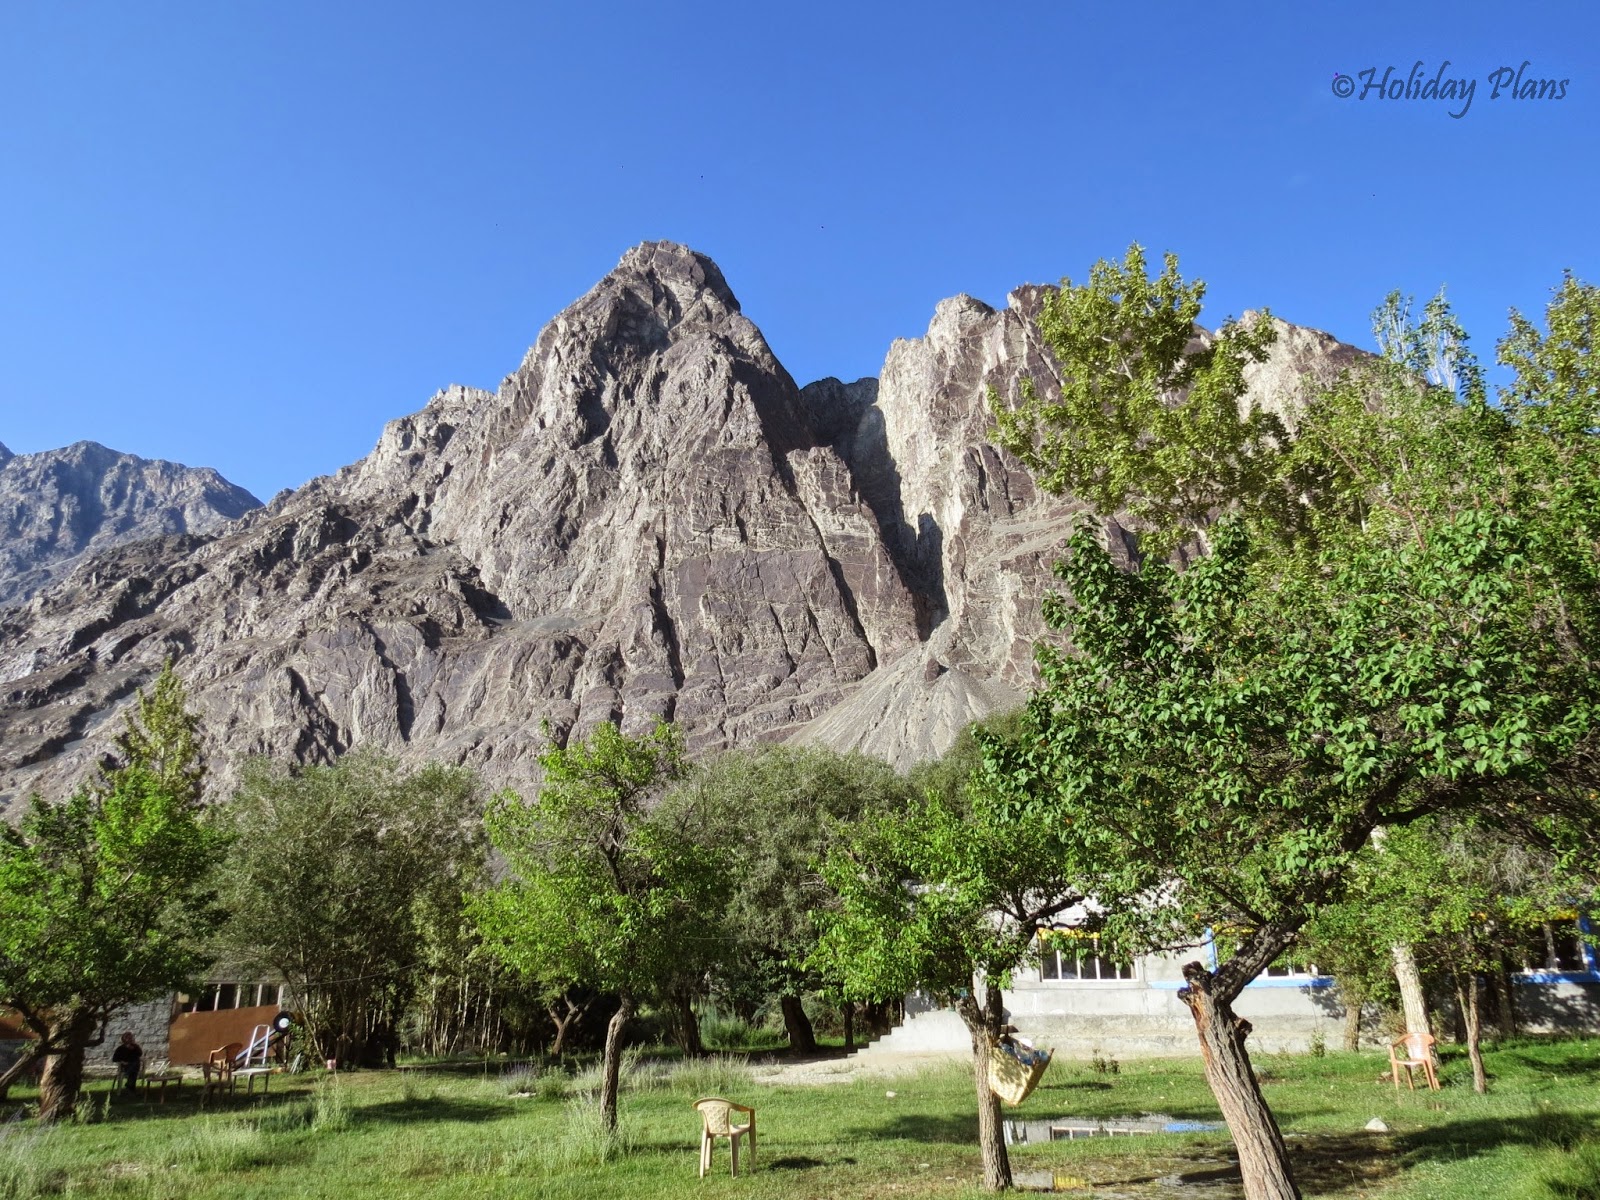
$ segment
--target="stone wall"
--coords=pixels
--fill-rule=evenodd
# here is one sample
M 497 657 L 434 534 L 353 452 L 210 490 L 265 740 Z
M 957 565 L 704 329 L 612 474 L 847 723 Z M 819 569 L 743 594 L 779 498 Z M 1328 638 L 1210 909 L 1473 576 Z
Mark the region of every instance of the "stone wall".
M 168 997 L 119 1010 L 107 1023 L 104 1038 L 100 1045 L 91 1047 L 86 1057 L 86 1066 L 93 1068 L 110 1068 L 113 1054 L 123 1031 L 132 1031 L 143 1051 L 142 1068 L 146 1072 L 165 1069 L 168 1053 L 168 1031 L 172 1015 L 172 999 Z

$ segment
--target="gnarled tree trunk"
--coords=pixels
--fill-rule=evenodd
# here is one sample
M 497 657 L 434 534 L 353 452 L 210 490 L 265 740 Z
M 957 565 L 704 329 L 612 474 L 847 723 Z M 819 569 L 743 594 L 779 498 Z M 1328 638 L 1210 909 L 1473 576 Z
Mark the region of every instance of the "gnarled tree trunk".
M 573 1001 L 570 991 L 546 1005 L 546 1011 L 555 1028 L 556 1034 L 548 1052 L 558 1059 L 564 1055 L 567 1042 L 577 1024 L 592 1002 L 592 996 L 580 1003 Z
M 1208 1083 L 1220 1106 L 1237 1150 L 1246 1200 L 1300 1200 L 1301 1194 L 1294 1180 L 1282 1134 L 1261 1093 L 1244 1044 L 1251 1028 L 1249 1022 L 1235 1015 L 1231 1007 L 1232 996 L 1213 992 L 1214 975 L 1198 962 L 1190 962 L 1183 971 L 1187 986 L 1178 993 L 1190 1009 L 1197 1027 Z
M 10 1086 L 29 1072 L 43 1055 L 43 1043 L 37 1040 L 26 1043 L 17 1059 L 0 1074 L 0 1103 L 4 1103 L 8 1097 Z
M 699 1057 L 705 1055 L 705 1048 L 701 1037 L 698 1019 L 693 1006 L 693 997 L 688 988 L 676 989 L 672 999 L 675 1010 L 675 1032 L 679 1047 L 686 1057 Z
M 1345 996 L 1345 1022 L 1343 1034 L 1343 1049 L 1348 1052 L 1358 1052 L 1360 1048 L 1360 1040 L 1364 1003 L 1360 997 Z
M 989 1080 L 990 1054 L 1002 1028 L 1003 1012 L 1001 990 L 984 979 L 975 977 L 972 993 L 959 1001 L 957 1008 L 972 1037 L 978 1113 L 978 1133 L 984 1173 L 984 1187 L 991 1191 L 1004 1191 L 1014 1186 L 1004 1137 L 1000 1101 L 991 1088 Z
M 609 1129 L 616 1129 L 618 1117 L 618 1099 L 622 1038 L 627 1022 L 634 1012 L 634 1004 L 631 996 L 623 995 L 618 1008 L 608 1023 L 604 1047 L 600 1103 L 602 1120 Z
M 780 1007 L 791 1050 L 797 1053 L 810 1054 L 816 1052 L 817 1046 L 813 1027 L 804 1009 L 801 996 L 786 994 L 780 997 Z
M 49 1040 L 54 1048 L 47 1054 L 40 1086 L 40 1120 L 48 1122 L 60 1120 L 72 1115 L 81 1090 L 85 1052 L 95 1031 L 95 1019 L 92 1013 L 78 1011 L 68 1013 L 51 1023 Z

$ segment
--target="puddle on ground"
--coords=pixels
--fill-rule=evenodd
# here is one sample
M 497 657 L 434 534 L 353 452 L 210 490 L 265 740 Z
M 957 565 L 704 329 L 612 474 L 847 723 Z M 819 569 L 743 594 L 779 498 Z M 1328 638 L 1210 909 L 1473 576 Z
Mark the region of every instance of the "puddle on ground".
M 1175 1192 L 1191 1200 L 1220 1200 L 1238 1196 L 1240 1181 L 1237 1168 L 1223 1160 L 1199 1159 L 1196 1163 L 1215 1164 L 1211 1167 L 1140 1180 L 1130 1191 L 1125 1184 L 1092 1182 L 1070 1170 L 1028 1169 L 1015 1171 L 1013 1179 L 1014 1187 L 1020 1191 L 1091 1195 L 1097 1200 L 1148 1200 L 1153 1194 L 1151 1184 L 1163 1194 Z
M 1016 1145 L 1094 1137 L 1129 1136 L 1142 1134 L 1211 1132 L 1226 1129 L 1223 1123 L 1174 1119 L 1168 1114 L 1144 1114 L 1118 1118 L 1097 1118 L 1064 1116 L 1028 1119 L 1008 1119 L 1003 1122 L 1006 1144 Z

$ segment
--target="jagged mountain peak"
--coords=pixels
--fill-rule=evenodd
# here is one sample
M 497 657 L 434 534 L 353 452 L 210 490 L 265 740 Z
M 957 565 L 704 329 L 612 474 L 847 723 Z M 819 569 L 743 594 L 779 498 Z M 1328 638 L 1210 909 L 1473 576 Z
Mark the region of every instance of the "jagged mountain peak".
M 642 244 L 541 331 L 519 366 L 492 392 L 452 386 L 385 428 L 372 454 L 212 533 L 115 547 L 0 619 L 0 807 L 32 787 L 60 793 L 90 768 L 122 702 L 174 655 L 202 713 L 215 788 L 224 794 L 245 754 L 318 762 L 365 744 L 413 761 L 436 759 L 479 767 L 494 783 L 531 786 L 546 724 L 558 741 L 609 719 L 635 731 L 670 716 L 696 751 L 794 737 L 876 752 L 902 765 L 941 751 L 964 723 L 1017 700 L 1031 677 L 1032 645 L 1044 632 L 1037 605 L 1076 504 L 1037 494 L 1026 471 L 988 441 L 987 387 L 1008 395 L 1023 374 L 1049 382 L 1054 365 L 1033 324 L 1041 289 L 1020 288 L 1001 312 L 965 296 L 938 305 L 924 337 L 894 342 L 879 379 L 821 380 L 798 389 L 709 257 L 664 241 Z M 1292 356 L 1261 375 L 1275 388 L 1317 367 L 1331 352 L 1315 338 L 1288 337 Z

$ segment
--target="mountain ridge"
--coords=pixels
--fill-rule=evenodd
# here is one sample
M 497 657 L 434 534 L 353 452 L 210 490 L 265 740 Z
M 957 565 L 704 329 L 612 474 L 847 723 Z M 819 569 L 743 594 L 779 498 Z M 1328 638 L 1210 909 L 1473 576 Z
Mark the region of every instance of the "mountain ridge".
M 1020 699 L 1032 676 L 1031 646 L 1044 632 L 1038 602 L 1078 504 L 1038 493 L 1023 467 L 987 441 L 986 387 L 1011 395 L 1024 374 L 1049 381 L 1054 364 L 1033 323 L 1046 288 L 1019 287 L 999 311 L 966 296 L 940 302 L 924 337 L 894 342 L 879 378 L 795 385 L 710 258 L 672 243 L 645 243 L 548 324 L 497 390 L 447 387 L 416 412 L 387 423 L 371 454 L 212 531 L 112 548 L 18 609 L 0 610 L 0 805 L 36 787 L 57 793 L 85 771 L 104 744 L 110 712 L 173 656 L 201 713 L 219 795 L 249 752 L 314 763 L 367 743 L 409 761 L 434 758 L 476 766 L 495 783 L 528 785 L 547 724 L 559 740 L 611 719 L 638 731 L 664 716 L 678 721 L 695 753 L 765 740 L 807 740 L 878 753 L 903 766 L 941 751 L 964 723 Z M 1264 367 L 1262 387 L 1282 390 L 1358 354 L 1324 335 L 1283 325 L 1290 353 Z M 1127 549 L 1126 531 L 1109 521 L 1108 539 Z
M 17 456 L 0 444 L 0 607 L 21 603 L 69 574 L 85 558 L 119 543 L 151 537 L 213 530 L 260 505 L 259 500 L 209 467 L 191 467 L 161 459 L 148 459 L 111 449 L 93 441 L 82 440 L 58 449 Z

